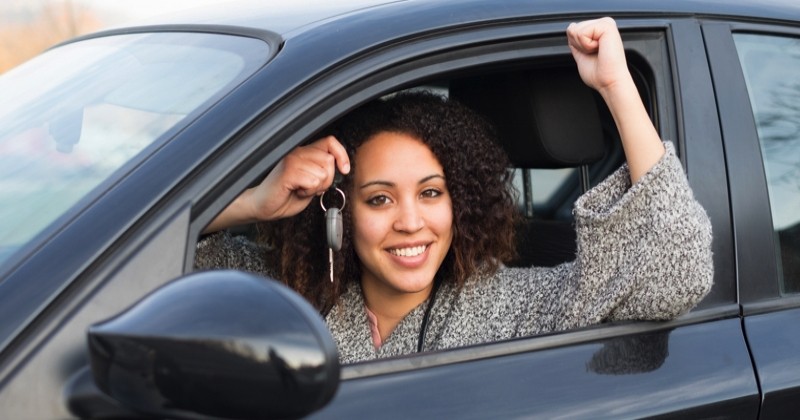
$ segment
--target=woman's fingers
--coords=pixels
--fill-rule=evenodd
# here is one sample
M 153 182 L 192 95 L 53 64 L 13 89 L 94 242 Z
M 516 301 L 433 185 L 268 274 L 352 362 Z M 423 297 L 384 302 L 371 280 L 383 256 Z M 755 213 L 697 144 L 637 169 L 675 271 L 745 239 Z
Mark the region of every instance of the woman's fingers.
M 596 29 L 595 21 L 585 21 L 578 23 L 572 23 L 568 26 L 567 31 L 568 45 L 579 53 L 586 54 L 591 54 L 596 52 L 599 46 L 599 35 Z
M 334 160 L 331 155 L 315 149 L 298 149 L 297 151 L 290 154 L 284 159 L 281 178 L 283 187 L 289 191 L 296 192 L 300 197 L 312 196 L 318 191 L 326 189 L 325 185 L 329 179 L 333 178 L 328 174 L 333 171 L 334 165 Z
M 322 193 L 330 187 L 334 180 L 336 168 L 343 174 L 350 173 L 350 161 L 345 148 L 331 135 L 306 146 L 296 148 L 283 158 L 259 185 L 245 191 L 230 205 L 206 228 L 206 232 L 211 232 L 242 224 L 294 216 L 305 209 L 313 197 Z
M 333 136 L 327 136 L 311 144 L 309 147 L 313 147 L 332 155 L 340 172 L 343 174 L 348 174 L 350 170 L 350 161 L 346 150 L 342 144 Z
M 260 185 L 245 197 L 257 220 L 270 220 L 292 216 L 302 211 L 309 203 L 314 196 L 320 195 L 330 187 L 334 180 L 336 168 L 345 173 L 350 172 L 350 162 L 345 149 L 334 137 L 328 136 L 306 146 L 296 148 L 281 160 Z
M 567 29 L 568 43 L 579 51 L 586 54 L 596 53 L 600 47 L 600 40 L 607 34 L 612 36 L 618 35 L 615 21 L 609 17 L 604 17 L 599 19 L 589 20 L 570 24 Z
M 294 190 L 301 197 L 308 197 L 320 194 L 329 188 L 334 180 L 337 167 L 341 173 L 346 174 L 350 172 L 350 162 L 345 149 L 333 136 L 328 136 L 313 143 L 308 146 L 298 148 L 285 158 L 286 162 L 284 171 L 287 177 L 287 188 Z
M 615 21 L 609 17 L 570 24 L 567 30 L 568 45 L 578 66 L 579 73 L 586 84 L 598 90 L 602 90 L 619 82 L 629 77 L 622 41 Z

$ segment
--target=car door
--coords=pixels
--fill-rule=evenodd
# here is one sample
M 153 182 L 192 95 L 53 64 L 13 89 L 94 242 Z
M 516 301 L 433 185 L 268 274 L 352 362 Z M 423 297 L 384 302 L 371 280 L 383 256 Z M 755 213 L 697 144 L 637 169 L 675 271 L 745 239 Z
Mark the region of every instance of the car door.
M 620 20 L 631 56 L 650 84 L 647 93 L 652 98 L 654 117 L 663 137 L 675 140 L 697 195 L 710 214 L 715 230 L 715 289 L 698 310 L 674 322 L 603 325 L 585 330 L 345 366 L 339 391 L 332 402 L 316 415 L 322 418 L 336 418 L 356 414 L 369 417 L 513 417 L 517 416 L 566 417 L 720 416 L 757 417 L 758 387 L 742 330 L 736 296 L 729 212 L 720 131 L 716 120 L 711 81 L 699 23 L 691 19 L 667 20 Z M 563 34 L 568 21 L 541 23 L 496 22 L 477 28 L 428 33 L 371 53 L 329 76 L 331 81 L 350 80 L 347 90 L 321 79 L 315 89 L 329 89 L 327 95 L 357 102 L 398 89 L 425 83 L 462 72 L 476 73 L 485 68 L 570 57 Z M 326 121 L 308 120 L 305 128 L 312 133 Z M 225 203 L 209 206 L 217 211 Z
M 783 418 L 796 415 L 800 390 L 800 297 L 800 186 L 800 91 L 800 28 L 796 25 L 771 25 L 747 23 L 707 22 L 704 26 L 720 110 L 728 166 L 738 168 L 729 172 L 733 218 L 736 228 L 736 257 L 746 336 L 751 349 L 762 393 L 761 418 Z

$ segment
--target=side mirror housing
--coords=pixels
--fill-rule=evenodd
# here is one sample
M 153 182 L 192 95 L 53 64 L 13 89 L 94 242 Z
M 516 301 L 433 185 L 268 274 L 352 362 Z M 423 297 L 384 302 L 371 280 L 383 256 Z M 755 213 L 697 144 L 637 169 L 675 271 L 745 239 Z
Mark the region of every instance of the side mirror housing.
M 222 270 L 194 273 L 161 287 L 116 317 L 89 327 L 88 338 L 93 377 L 99 388 L 121 404 L 138 412 L 160 417 L 193 418 L 208 416 L 228 418 L 282 418 L 303 416 L 320 408 L 332 399 L 338 386 L 340 370 L 336 345 L 318 312 L 296 293 L 276 281 L 237 271 Z

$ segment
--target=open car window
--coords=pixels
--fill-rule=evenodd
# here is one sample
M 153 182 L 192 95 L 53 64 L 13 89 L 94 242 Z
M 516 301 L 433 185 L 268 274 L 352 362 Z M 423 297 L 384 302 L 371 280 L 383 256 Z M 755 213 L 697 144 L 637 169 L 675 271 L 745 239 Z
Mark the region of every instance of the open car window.
M 517 190 L 517 205 L 521 213 L 526 216 L 526 225 L 518 234 L 518 246 L 519 258 L 509 264 L 518 267 L 541 266 L 554 266 L 574 259 L 576 250 L 572 207 L 576 198 L 586 190 L 596 185 L 619 167 L 624 159 L 616 130 L 610 115 L 598 96 L 583 97 L 581 106 L 596 107 L 597 119 L 597 129 L 605 148 L 600 158 L 587 165 L 564 165 L 558 168 L 551 162 L 543 163 L 541 167 L 526 163 L 516 165 L 515 156 L 511 155 L 512 165 L 509 169 L 514 175 L 514 185 Z M 473 97 L 471 83 L 478 79 L 488 83 L 508 79 L 507 74 L 531 73 L 538 76 L 539 72 L 551 74 L 570 74 L 569 85 L 589 90 L 578 77 L 574 64 L 562 55 L 559 59 L 535 60 L 524 63 L 515 63 L 506 70 L 491 68 L 481 71 L 473 69 L 467 74 L 456 71 L 451 74 L 435 74 L 411 87 L 404 87 L 397 91 L 415 91 L 424 90 L 464 102 L 468 105 L 482 102 L 480 95 Z M 656 97 L 655 82 L 642 75 L 652 74 L 653 70 L 643 65 L 644 59 L 636 62 L 639 67 L 636 73 L 636 81 L 647 108 L 657 122 L 658 109 L 651 100 Z M 231 229 L 230 234 L 252 241 L 258 237 L 256 230 L 251 226 Z M 380 96 L 392 96 L 395 92 L 380 92 Z M 570 124 L 569 117 L 562 116 L 563 124 Z M 305 138 L 306 143 L 315 141 L 315 136 Z M 567 102 L 561 106 L 569 111 L 571 105 Z M 559 95 L 559 90 L 553 90 L 547 95 Z M 251 181 L 251 186 L 261 181 L 260 177 Z

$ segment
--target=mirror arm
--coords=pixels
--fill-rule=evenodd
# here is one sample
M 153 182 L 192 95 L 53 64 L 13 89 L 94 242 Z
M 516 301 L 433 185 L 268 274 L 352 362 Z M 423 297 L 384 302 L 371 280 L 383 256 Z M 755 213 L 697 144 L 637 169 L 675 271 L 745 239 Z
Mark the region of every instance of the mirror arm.
M 67 407 L 70 413 L 79 418 L 104 419 L 137 418 L 142 418 L 141 414 L 135 413 L 123 407 L 113 399 L 105 394 L 97 388 L 93 379 L 91 371 L 88 365 L 83 367 L 70 377 L 64 389 L 64 395 Z

